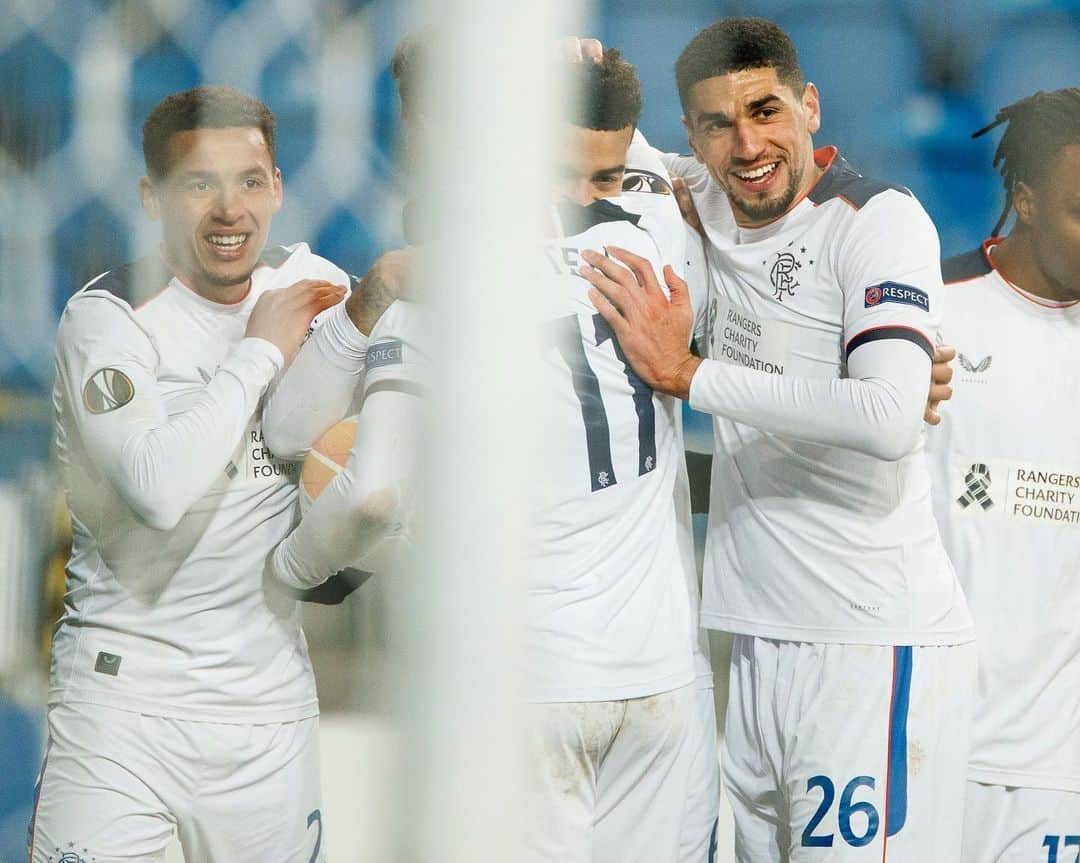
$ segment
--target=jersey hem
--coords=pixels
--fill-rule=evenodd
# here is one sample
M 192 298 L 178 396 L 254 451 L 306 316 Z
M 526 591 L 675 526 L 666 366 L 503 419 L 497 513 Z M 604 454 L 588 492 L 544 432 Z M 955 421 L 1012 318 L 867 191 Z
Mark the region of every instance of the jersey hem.
M 1073 778 L 1043 774 L 996 770 L 988 768 L 969 766 L 967 778 L 970 781 L 988 785 L 1080 793 L 1080 777 Z
M 527 700 L 531 703 L 596 702 L 603 701 L 618 701 L 651 696 L 689 686 L 696 681 L 693 673 L 682 673 L 678 675 L 670 675 L 648 683 L 638 683 L 615 687 L 595 688 L 539 688 L 529 695 Z
M 726 615 L 714 614 L 702 611 L 701 624 L 706 628 L 742 635 L 786 641 L 818 643 L 857 644 L 888 646 L 952 646 L 975 642 L 974 626 L 931 633 L 908 630 L 880 629 L 843 630 L 748 621 Z
M 319 716 L 319 707 L 317 699 L 290 707 L 276 707 L 258 705 L 220 710 L 199 710 L 164 702 L 89 690 L 69 688 L 49 691 L 48 707 L 64 704 L 90 704 L 135 713 L 187 721 L 223 724 L 254 725 L 275 724 L 303 720 Z

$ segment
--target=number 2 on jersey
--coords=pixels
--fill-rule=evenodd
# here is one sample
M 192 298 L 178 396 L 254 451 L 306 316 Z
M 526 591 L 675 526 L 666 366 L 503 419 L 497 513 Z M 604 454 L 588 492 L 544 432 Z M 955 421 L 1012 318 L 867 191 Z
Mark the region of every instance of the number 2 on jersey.
M 553 321 L 555 343 L 562 358 L 570 370 L 575 393 L 580 405 L 585 428 L 591 487 L 594 492 L 616 484 L 617 480 L 612 461 L 609 423 L 598 377 L 589 362 L 578 315 L 571 315 Z M 653 392 L 630 366 L 611 328 L 601 315 L 594 314 L 592 320 L 597 348 L 610 340 L 617 359 L 622 363 L 625 376 L 631 388 L 634 406 L 638 421 L 638 476 L 652 471 L 656 466 L 655 412 L 652 400 Z

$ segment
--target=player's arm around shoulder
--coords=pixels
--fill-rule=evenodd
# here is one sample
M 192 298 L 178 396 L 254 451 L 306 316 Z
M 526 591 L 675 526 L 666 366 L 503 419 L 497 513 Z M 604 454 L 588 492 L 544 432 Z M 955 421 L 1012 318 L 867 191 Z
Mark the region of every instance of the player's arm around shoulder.
M 363 382 L 369 341 L 373 329 L 393 302 L 404 293 L 412 255 L 410 248 L 383 254 L 362 278 L 348 277 L 349 291 L 345 299 L 326 313 L 289 366 L 271 388 L 262 415 L 264 437 L 269 449 L 281 458 L 301 460 L 327 430 L 351 412 L 355 404 L 355 397 Z

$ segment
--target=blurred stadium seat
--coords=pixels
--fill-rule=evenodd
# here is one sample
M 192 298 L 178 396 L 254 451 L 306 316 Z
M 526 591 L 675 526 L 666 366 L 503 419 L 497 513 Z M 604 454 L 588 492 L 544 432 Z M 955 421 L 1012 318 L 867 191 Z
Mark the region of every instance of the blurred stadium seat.
M 999 108 L 1039 90 L 1050 90 L 1071 86 L 1080 86 L 1080 11 L 1048 8 L 999 18 L 987 44 L 983 59 L 976 76 L 974 94 L 988 118 L 992 118 Z

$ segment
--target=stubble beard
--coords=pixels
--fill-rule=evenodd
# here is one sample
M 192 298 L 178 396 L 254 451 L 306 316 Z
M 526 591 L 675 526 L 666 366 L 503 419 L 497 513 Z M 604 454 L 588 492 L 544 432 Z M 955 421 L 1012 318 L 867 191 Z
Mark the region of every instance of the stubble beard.
M 787 186 L 781 196 L 776 199 L 757 202 L 733 194 L 729 187 L 727 191 L 732 208 L 747 217 L 750 222 L 770 222 L 785 214 L 795 200 L 801 182 L 802 172 L 791 169 Z

